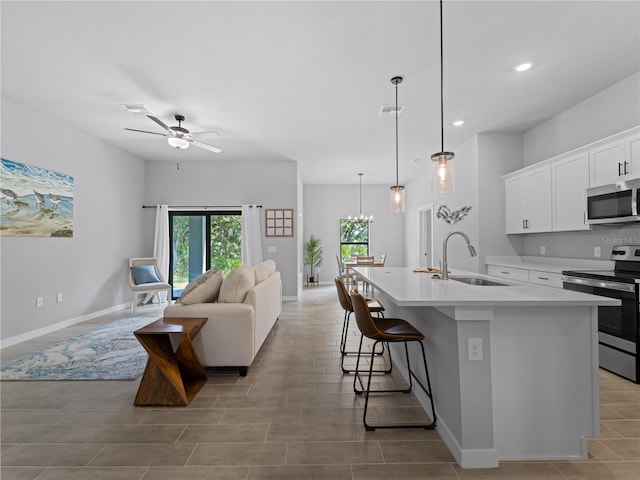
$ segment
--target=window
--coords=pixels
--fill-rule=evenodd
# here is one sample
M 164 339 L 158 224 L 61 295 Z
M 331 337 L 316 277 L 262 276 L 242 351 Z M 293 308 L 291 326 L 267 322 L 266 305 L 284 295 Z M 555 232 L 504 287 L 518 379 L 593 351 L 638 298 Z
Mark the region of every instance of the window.
M 195 212 L 182 211 L 169 212 L 170 232 L 170 243 L 171 247 L 169 281 L 173 287 L 173 298 L 178 298 L 187 284 L 195 279 L 205 271 L 212 268 L 219 268 L 224 275 L 233 269 L 241 265 L 241 221 L 242 217 L 240 211 Z
M 365 220 L 360 220 L 340 219 L 340 249 L 342 261 L 348 260 L 358 255 L 369 255 L 369 221 Z

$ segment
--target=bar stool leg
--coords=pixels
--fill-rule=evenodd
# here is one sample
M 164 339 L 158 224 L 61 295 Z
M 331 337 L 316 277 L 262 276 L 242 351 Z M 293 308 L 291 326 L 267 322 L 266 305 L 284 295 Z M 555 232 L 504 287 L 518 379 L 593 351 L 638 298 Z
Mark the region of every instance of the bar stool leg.
M 363 416 L 363 421 L 366 431 L 374 431 L 379 428 L 423 428 L 428 430 L 435 429 L 436 421 L 435 407 L 432 393 L 425 350 L 422 341 L 416 340 L 404 340 L 404 344 L 408 370 L 409 374 L 409 388 L 404 389 L 377 390 L 373 393 L 411 393 L 413 386 L 412 380 L 414 377 L 418 384 L 427 395 L 431 404 L 432 421 L 428 424 L 410 425 L 403 424 L 397 425 L 371 425 L 367 423 L 368 402 L 371 391 L 370 389 L 374 354 L 371 355 L 371 364 L 369 368 L 369 376 L 366 389 L 365 389 L 358 370 L 359 365 L 360 355 L 358 357 L 354 379 L 354 393 L 361 394 L 365 397 L 365 404 Z M 420 344 L 425 370 L 427 387 L 425 387 L 412 370 L 410 364 L 407 342 L 416 341 Z M 356 378 L 360 384 L 362 390 L 356 389 Z M 375 341 L 372 353 L 376 346 L 381 341 Z M 360 349 L 362 345 L 362 340 L 361 338 Z

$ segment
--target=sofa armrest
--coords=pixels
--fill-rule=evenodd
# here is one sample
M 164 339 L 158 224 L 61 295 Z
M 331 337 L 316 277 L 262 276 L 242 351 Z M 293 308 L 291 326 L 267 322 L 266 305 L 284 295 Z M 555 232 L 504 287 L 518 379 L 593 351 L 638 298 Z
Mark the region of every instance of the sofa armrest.
M 244 305 L 251 305 L 255 311 L 256 319 L 256 331 L 255 344 L 256 352 L 261 346 L 274 325 L 282 310 L 282 285 L 280 273 L 281 272 L 277 271 L 267 279 L 250 289 L 244 301 Z

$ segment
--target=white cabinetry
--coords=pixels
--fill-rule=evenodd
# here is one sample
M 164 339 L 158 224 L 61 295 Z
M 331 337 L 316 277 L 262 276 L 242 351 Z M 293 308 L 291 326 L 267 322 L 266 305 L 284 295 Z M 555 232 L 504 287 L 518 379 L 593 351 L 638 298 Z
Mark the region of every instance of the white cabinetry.
M 597 146 L 590 149 L 589 154 L 590 186 L 592 187 L 609 184 L 640 177 L 640 133 L 637 132 Z
M 487 264 L 487 275 L 542 285 L 558 288 L 562 288 L 562 276 L 560 273 L 537 270 L 530 270 L 526 268 L 519 268 Z
M 495 265 L 487 265 L 487 275 L 505 278 L 509 278 L 515 280 L 527 282 L 529 281 L 529 274 L 528 270 L 518 268 Z
M 551 185 L 551 169 L 548 164 L 541 167 L 529 169 L 505 180 L 505 229 L 507 234 L 545 232 L 552 230 Z
M 528 270 L 528 282 L 531 283 L 549 286 L 557 288 L 563 288 L 562 275 L 558 273 L 533 270 Z
M 589 178 L 588 151 L 555 160 L 551 163 L 552 179 L 553 231 L 566 231 L 587 230 L 591 227 L 586 223 L 586 190 L 589 186 Z

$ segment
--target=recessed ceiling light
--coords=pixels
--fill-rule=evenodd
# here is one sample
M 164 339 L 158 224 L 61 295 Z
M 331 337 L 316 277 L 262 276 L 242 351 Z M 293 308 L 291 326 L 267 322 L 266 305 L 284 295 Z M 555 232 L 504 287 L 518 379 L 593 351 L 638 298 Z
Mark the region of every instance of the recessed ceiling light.
M 515 70 L 519 72 L 523 72 L 531 68 L 532 64 L 530 62 L 526 62 L 518 65 L 514 67 Z
M 464 123 L 464 121 L 462 120 L 457 120 L 452 123 L 455 127 L 462 126 Z

